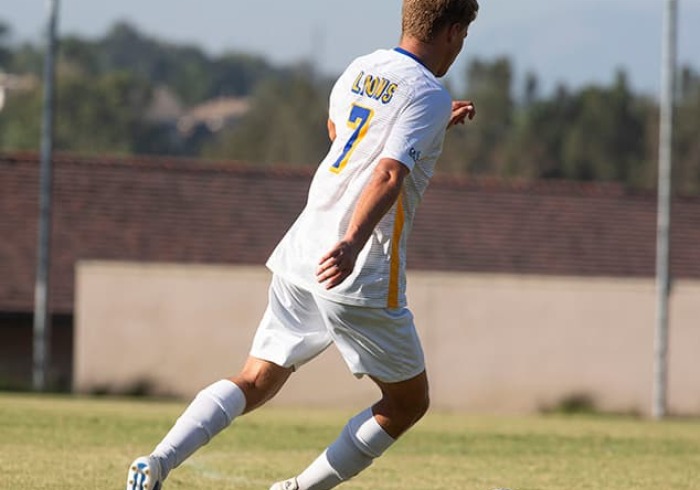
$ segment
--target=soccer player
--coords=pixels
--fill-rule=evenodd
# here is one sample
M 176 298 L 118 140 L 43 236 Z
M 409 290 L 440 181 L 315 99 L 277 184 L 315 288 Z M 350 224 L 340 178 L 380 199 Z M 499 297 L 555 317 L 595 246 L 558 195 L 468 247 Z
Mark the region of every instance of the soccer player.
M 354 376 L 367 376 L 379 386 L 382 399 L 350 419 L 336 440 L 296 477 L 273 484 L 270 490 L 328 490 L 360 473 L 424 415 L 430 402 L 422 348 L 405 297 L 405 264 L 407 239 L 416 209 L 432 175 L 448 127 L 474 117 L 475 107 L 470 101 L 453 101 L 438 79 L 445 75 L 461 50 L 469 27 L 478 12 L 478 0 L 403 0 L 400 46 L 356 58 L 338 79 L 330 95 L 328 130 L 332 146 L 313 177 L 305 208 L 266 262 L 273 275 L 269 292 L 269 303 L 255 335 L 249 356 L 239 374 L 206 387 L 195 398 L 150 455 L 136 459 L 128 471 L 127 490 L 158 490 L 170 472 L 239 416 L 252 411 L 273 397 L 294 371 L 334 343 Z

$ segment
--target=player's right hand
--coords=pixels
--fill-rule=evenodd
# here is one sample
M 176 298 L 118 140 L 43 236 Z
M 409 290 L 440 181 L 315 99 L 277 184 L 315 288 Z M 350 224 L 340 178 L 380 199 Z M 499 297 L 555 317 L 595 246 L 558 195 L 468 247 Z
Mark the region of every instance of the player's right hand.
M 317 268 L 316 275 L 318 282 L 325 285 L 326 289 L 330 289 L 340 284 L 353 272 L 358 253 L 352 245 L 346 241 L 340 241 L 335 244 L 328 253 L 322 257 Z

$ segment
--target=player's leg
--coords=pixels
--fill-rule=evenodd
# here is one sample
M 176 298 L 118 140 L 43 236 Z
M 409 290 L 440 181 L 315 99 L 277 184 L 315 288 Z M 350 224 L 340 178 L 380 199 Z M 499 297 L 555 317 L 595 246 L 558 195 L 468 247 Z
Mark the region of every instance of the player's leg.
M 261 406 L 275 396 L 279 391 L 292 373 L 295 368 L 289 367 L 283 367 L 269 361 L 250 356 L 239 374 L 228 379 L 243 392 L 246 402 L 245 407 L 242 414 L 248 413 Z
M 137 459 L 131 465 L 127 479 L 127 490 L 158 490 L 172 469 L 177 467 L 198 449 L 205 445 L 217 434 L 233 422 L 235 418 L 256 408 L 274 396 L 290 376 L 293 368 L 285 368 L 265 360 L 249 357 L 240 373 L 233 377 L 215 382 L 199 392 L 151 454 Z
M 172 469 L 178 466 L 195 451 L 226 427 L 238 416 L 259 407 L 275 395 L 286 381 L 294 369 L 316 356 L 330 344 L 331 340 L 319 315 L 312 297 L 308 293 L 274 276 L 270 288 L 268 307 L 257 329 L 249 357 L 240 373 L 230 378 L 216 382 L 199 393 L 150 456 L 139 458 L 130 467 L 127 482 L 127 490 L 156 490 Z
M 368 374 L 379 387 L 382 393 L 381 401 L 352 418 L 346 425 L 339 436 L 311 465 L 295 478 L 274 484 L 271 490 L 324 490 L 332 488 L 354 476 L 367 467 L 388 448 L 401 435 L 425 414 L 429 403 L 427 376 L 425 372 L 422 349 L 414 327 L 411 313 L 406 309 L 392 310 L 365 308 L 333 304 L 317 298 L 328 321 L 334 341 L 354 375 Z
M 391 383 L 383 382 L 377 379 L 372 378 L 382 391 L 382 399 L 372 407 L 373 414 L 379 425 L 392 437 L 396 439 L 424 416 L 429 407 L 429 390 L 426 372 L 424 371 L 417 376 L 407 381 Z
M 156 447 L 153 454 L 161 463 L 163 479 L 174 468 L 178 466 L 198 449 L 206 444 L 217 434 L 233 422 L 235 418 L 256 408 L 276 394 L 290 376 L 292 369 L 282 367 L 265 360 L 249 357 L 240 373 L 230 378 L 218 381 L 200 391 L 169 432 Z
M 328 490 L 353 477 L 368 467 L 392 445 L 398 437 L 406 431 L 426 413 L 429 404 L 427 379 L 425 371 L 412 379 L 395 383 L 387 383 L 375 380 L 382 391 L 382 397 L 379 402 L 350 419 L 337 439 L 308 467 L 295 478 L 274 484 L 271 490 Z

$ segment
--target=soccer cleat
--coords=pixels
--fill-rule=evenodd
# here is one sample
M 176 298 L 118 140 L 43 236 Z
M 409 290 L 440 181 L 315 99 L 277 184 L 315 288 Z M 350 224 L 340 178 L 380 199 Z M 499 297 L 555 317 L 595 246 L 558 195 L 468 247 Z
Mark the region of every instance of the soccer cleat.
M 150 457 L 138 457 L 131 465 L 128 472 L 126 490 L 161 490 L 162 486 L 161 477 L 160 465 L 157 459 Z
M 275 483 L 271 486 L 269 490 L 298 490 L 298 486 L 297 482 L 295 478 L 292 478 L 287 480 Z

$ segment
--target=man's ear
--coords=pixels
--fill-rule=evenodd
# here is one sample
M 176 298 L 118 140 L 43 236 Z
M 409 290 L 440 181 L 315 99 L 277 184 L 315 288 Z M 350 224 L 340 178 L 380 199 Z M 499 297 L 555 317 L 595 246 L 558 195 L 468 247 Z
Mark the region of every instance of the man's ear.
M 449 26 L 448 30 L 448 41 L 453 42 L 456 40 L 461 42 L 464 36 L 464 25 L 460 23 L 454 23 Z

